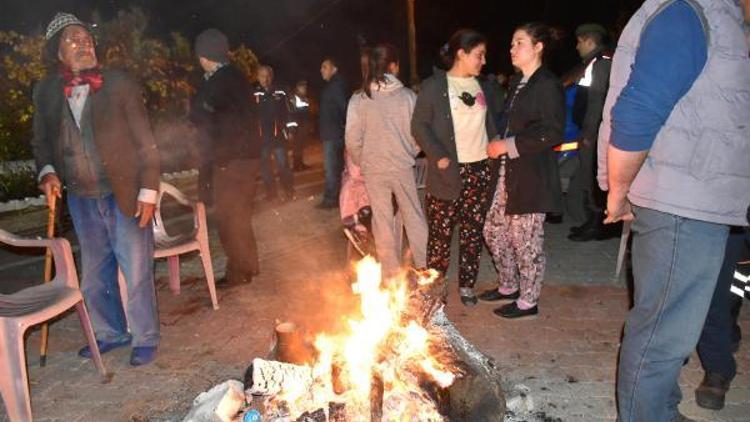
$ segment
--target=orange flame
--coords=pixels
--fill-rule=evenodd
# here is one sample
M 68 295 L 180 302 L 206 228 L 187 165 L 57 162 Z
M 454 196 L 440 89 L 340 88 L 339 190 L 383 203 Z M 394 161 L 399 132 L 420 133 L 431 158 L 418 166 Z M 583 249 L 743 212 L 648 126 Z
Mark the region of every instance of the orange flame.
M 353 292 L 360 297 L 360 316 L 347 318 L 348 331 L 332 335 L 321 334 L 317 336 L 314 343 L 318 356 L 312 370 L 314 380 L 312 388 L 306 392 L 295 389 L 286 390 L 273 399 L 286 401 L 291 416 L 296 418 L 305 411 L 313 411 L 320 408 L 327 409 L 329 402 L 345 403 L 347 416 L 351 420 L 370 419 L 370 399 L 373 377 L 377 376 L 384 384 L 383 401 L 383 420 L 410 420 L 439 421 L 444 420 L 433 403 L 420 388 L 420 375 L 429 377 L 438 386 L 445 388 L 452 384 L 456 376 L 451 370 L 430 352 L 430 347 L 441 339 L 414 321 L 402 322 L 408 303 L 408 288 L 405 276 L 388 280 L 387 286 L 381 286 L 381 266 L 371 257 L 366 257 L 356 266 L 357 282 L 352 285 Z M 430 272 L 419 277 L 417 284 L 422 286 L 431 284 L 437 277 L 437 272 Z M 333 368 L 339 368 L 335 377 Z

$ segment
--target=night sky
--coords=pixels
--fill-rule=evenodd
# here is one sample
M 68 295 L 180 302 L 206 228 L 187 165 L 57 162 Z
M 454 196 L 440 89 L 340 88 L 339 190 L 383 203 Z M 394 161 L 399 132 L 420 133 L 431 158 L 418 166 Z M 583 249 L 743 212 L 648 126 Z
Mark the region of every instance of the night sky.
M 25 33 L 41 32 L 56 11 L 69 11 L 87 21 L 95 10 L 106 20 L 121 10 L 137 6 L 152 16 L 149 25 L 150 36 L 160 37 L 172 31 L 179 31 L 192 40 L 201 30 L 214 26 L 225 32 L 233 45 L 244 43 L 254 51 L 262 61 L 274 66 L 279 80 L 287 82 L 306 77 L 315 85 L 320 84 L 318 71 L 321 58 L 330 55 L 337 58 L 346 74 L 355 80 L 358 73 L 358 48 L 361 43 L 391 42 L 401 49 L 402 61 L 407 62 L 406 0 L 108 0 L 0 0 L 0 29 L 10 29 Z M 420 76 L 428 77 L 437 59 L 437 51 L 455 29 L 472 26 L 489 38 L 488 71 L 511 71 L 507 50 L 511 34 L 517 25 L 532 20 L 540 20 L 560 27 L 570 32 L 580 23 L 595 21 L 613 29 L 622 24 L 643 0 L 416 0 L 416 21 Z M 572 34 L 559 45 L 551 67 L 559 73 L 576 62 L 575 43 Z M 403 79 L 408 79 L 408 63 L 402 63 Z

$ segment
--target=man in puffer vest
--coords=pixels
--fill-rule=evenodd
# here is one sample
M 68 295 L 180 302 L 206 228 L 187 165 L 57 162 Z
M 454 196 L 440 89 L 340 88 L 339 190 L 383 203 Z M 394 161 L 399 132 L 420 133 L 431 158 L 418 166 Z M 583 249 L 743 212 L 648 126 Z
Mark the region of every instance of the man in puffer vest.
M 684 361 L 694 350 L 703 326 L 722 261 L 730 225 L 746 226 L 745 212 L 750 202 L 750 95 L 750 61 L 745 33 L 750 16 L 750 0 L 646 0 L 624 29 L 613 59 L 610 85 L 600 137 L 600 151 L 605 150 L 606 168 L 600 167 L 599 182 L 603 189 L 609 188 L 606 223 L 632 220 L 633 241 L 634 305 L 627 318 L 620 354 L 617 386 L 619 421 L 684 421 L 677 408 L 681 395 L 677 381 Z

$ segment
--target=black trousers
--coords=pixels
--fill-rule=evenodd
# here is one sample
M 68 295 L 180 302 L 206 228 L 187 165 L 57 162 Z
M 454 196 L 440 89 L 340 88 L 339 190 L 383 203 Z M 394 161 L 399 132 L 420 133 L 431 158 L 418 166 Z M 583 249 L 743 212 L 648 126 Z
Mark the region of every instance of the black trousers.
M 606 199 L 598 187 L 596 181 L 597 162 L 596 145 L 590 146 L 585 146 L 582 141 L 578 153 L 578 166 L 571 177 L 568 192 L 566 196 L 566 210 L 573 221 L 579 222 L 585 222 L 599 214 L 606 204 Z
M 719 374 L 728 379 L 732 379 L 736 374 L 736 363 L 731 348 L 731 344 L 740 340 L 741 335 L 737 320 L 739 312 L 743 299 L 730 291 L 736 263 L 750 258 L 748 247 L 750 240 L 750 233 L 743 228 L 733 227 L 727 241 L 725 256 L 703 329 L 697 347 L 698 353 L 705 371 Z
M 309 127 L 306 122 L 298 122 L 299 125 L 294 132 L 291 145 L 292 151 L 293 168 L 296 169 L 303 165 L 304 165 L 304 149 L 307 142 Z
M 214 183 L 214 211 L 218 225 L 220 240 L 227 256 L 227 274 L 230 278 L 234 275 L 255 274 L 259 272 L 259 267 L 257 247 L 252 221 L 254 199 L 256 188 L 256 180 L 260 167 L 260 159 L 240 159 L 231 161 L 225 165 L 215 165 L 212 170 Z

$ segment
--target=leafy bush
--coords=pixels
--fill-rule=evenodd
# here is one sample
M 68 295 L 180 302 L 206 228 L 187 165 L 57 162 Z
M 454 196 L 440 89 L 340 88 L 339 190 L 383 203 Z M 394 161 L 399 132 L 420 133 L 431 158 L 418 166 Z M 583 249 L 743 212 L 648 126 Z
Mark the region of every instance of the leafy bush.
M 162 118 L 172 121 L 177 116 L 184 117 L 189 105 L 189 100 L 195 91 L 195 83 L 199 81 L 201 71 L 193 54 L 191 42 L 178 32 L 171 33 L 167 40 L 147 36 L 149 17 L 137 7 L 119 13 L 113 20 L 104 21 L 96 15 L 92 19 L 98 25 L 97 36 L 99 60 L 104 68 L 123 68 L 141 80 L 144 91 L 144 98 L 156 127 Z M 32 98 L 32 84 L 45 76 L 45 68 L 41 59 L 41 52 L 45 43 L 42 35 L 23 35 L 10 31 L 6 32 L 0 31 L 0 161 L 31 159 L 30 140 L 32 136 L 31 126 L 33 113 Z M 242 44 L 230 54 L 231 59 L 250 80 L 254 80 L 259 63 L 254 53 Z
M 4 202 L 15 199 L 23 199 L 27 197 L 38 197 L 41 193 L 37 186 L 36 176 L 34 171 L 30 167 L 2 173 L 0 173 L 0 202 Z

